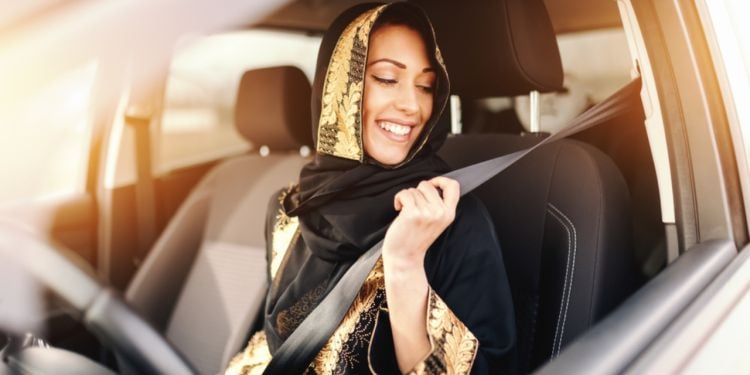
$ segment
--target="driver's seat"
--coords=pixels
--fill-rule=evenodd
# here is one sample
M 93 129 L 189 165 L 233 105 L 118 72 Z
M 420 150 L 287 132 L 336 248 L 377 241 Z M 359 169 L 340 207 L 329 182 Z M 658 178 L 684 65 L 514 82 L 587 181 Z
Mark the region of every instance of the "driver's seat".
M 159 238 L 128 287 L 125 296 L 128 303 L 178 348 L 201 373 L 217 373 L 225 367 L 229 359 L 241 348 L 263 302 L 267 286 L 264 228 L 267 200 L 278 188 L 297 180 L 300 169 L 310 159 L 300 156 L 300 147 L 312 144 L 310 128 L 310 83 L 302 71 L 295 67 L 285 66 L 248 71 L 243 75 L 239 88 L 235 118 L 237 129 L 257 149 L 266 145 L 271 153 L 265 157 L 255 153 L 226 160 L 211 170 L 193 190 Z
M 481 199 L 492 217 L 503 254 L 516 314 L 518 371 L 525 374 L 554 357 L 631 293 L 638 282 L 630 239 L 630 195 L 621 173 L 609 157 L 591 145 L 567 138 L 540 147 L 474 191 L 474 195 Z M 562 64 L 555 35 L 542 0 L 465 0 L 459 8 L 449 1 L 419 0 L 436 26 L 436 32 L 451 79 L 451 90 L 465 101 L 481 98 L 523 95 L 532 90 L 547 92 L 561 89 L 563 80 Z M 540 141 L 544 134 L 461 134 L 449 137 L 439 154 L 454 169 L 531 147 Z M 637 109 L 641 103 L 631 103 Z

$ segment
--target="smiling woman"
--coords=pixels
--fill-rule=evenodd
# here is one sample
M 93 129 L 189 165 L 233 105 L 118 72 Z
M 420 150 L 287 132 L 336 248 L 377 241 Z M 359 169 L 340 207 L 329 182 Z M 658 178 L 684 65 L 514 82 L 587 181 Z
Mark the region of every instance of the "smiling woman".
M 439 121 L 450 91 L 448 77 L 429 21 L 420 8 L 408 2 L 377 6 L 368 3 L 351 8 L 336 19 L 322 40 L 313 88 L 313 118 L 319 117 L 314 133 L 317 154 L 303 169 L 298 183 L 272 197 L 267 213 L 266 235 L 270 286 L 266 299 L 264 330 L 255 334 L 245 350 L 232 361 L 226 373 L 258 373 L 267 369 L 272 373 L 404 373 L 512 373 L 514 366 L 515 325 L 509 287 L 499 246 L 487 211 L 477 198 L 467 195 L 460 199 L 458 183 L 440 176 L 449 168 L 435 153 L 447 137 L 449 124 Z M 338 283 L 356 260 L 382 239 L 382 255 L 359 290 L 354 302 L 340 301 L 349 309 L 342 322 L 329 333 L 321 333 L 320 347 L 287 345 L 304 325 L 300 325 Z
M 399 164 L 403 161 L 422 130 L 432 111 L 433 103 L 432 93 L 436 76 L 428 58 L 425 45 L 417 31 L 403 25 L 390 25 L 379 28 L 372 34 L 368 55 L 368 62 L 363 103 L 364 143 L 367 154 L 382 164 L 391 165 Z M 387 57 L 398 56 L 399 61 Z

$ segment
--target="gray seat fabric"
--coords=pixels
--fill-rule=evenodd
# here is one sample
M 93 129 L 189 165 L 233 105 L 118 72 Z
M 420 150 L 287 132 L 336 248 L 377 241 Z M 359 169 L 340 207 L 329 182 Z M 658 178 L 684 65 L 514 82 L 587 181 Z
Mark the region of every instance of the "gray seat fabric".
M 297 180 L 300 169 L 310 159 L 300 156 L 299 146 L 311 144 L 309 107 L 310 99 L 310 84 L 304 74 L 295 67 L 277 67 L 250 71 L 243 75 L 238 95 L 235 119 L 238 131 L 256 146 L 268 146 L 271 152 L 265 157 L 255 154 L 241 156 L 224 161 L 209 172 L 194 189 L 163 232 L 126 291 L 126 300 L 169 339 L 201 373 L 216 373 L 223 369 L 232 355 L 239 350 L 262 305 L 267 287 L 264 228 L 268 197 L 280 188 Z

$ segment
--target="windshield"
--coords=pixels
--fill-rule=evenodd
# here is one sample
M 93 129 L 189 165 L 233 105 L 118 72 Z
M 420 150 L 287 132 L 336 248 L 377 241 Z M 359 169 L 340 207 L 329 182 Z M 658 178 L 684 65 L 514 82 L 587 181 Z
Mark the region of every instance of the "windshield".
M 92 87 L 95 79 L 97 64 L 93 61 L 63 73 L 21 103 L 0 111 L 0 147 L 4 156 L 0 158 L 0 173 L 3 177 L 3 182 L 0 186 L 0 205 L 10 202 L 55 196 L 73 194 L 83 190 L 87 163 L 90 129 L 89 113 Z

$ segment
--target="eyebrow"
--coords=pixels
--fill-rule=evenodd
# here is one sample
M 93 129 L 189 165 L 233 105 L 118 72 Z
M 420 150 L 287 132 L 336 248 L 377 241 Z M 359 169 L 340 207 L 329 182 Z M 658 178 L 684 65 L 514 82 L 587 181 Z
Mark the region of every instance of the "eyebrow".
M 368 66 L 371 66 L 377 63 L 384 62 L 386 62 L 394 65 L 402 69 L 406 69 L 406 65 L 398 61 L 387 58 L 383 58 L 376 60 L 369 63 Z M 434 72 L 434 69 L 431 67 L 427 67 L 422 70 L 422 72 Z

